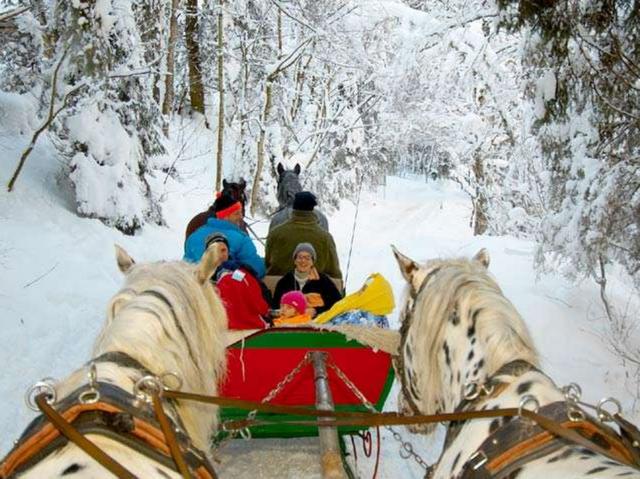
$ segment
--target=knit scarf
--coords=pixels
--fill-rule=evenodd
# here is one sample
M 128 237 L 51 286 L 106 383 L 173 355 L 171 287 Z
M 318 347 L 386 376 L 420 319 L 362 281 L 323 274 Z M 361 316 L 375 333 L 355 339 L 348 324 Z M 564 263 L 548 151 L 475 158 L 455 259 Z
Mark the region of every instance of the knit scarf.
M 294 277 L 299 286 L 302 291 L 307 281 L 312 280 L 319 280 L 319 274 L 316 268 L 312 267 L 308 273 L 301 273 L 294 269 Z

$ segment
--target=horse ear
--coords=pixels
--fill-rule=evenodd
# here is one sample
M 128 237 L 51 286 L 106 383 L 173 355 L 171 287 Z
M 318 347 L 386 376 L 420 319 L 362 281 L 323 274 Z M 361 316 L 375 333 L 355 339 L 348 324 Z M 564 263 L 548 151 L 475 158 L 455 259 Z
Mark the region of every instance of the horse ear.
M 403 276 L 408 283 L 412 283 L 413 276 L 415 272 L 419 269 L 419 265 L 408 257 L 399 252 L 395 246 L 391 245 L 392 250 L 395 257 L 399 265 L 400 270 Z
M 227 179 L 223 179 L 223 188 L 227 188 L 228 184 L 229 183 L 225 180 Z
M 130 256 L 123 248 L 116 244 L 115 246 L 116 252 L 116 256 L 117 264 L 121 272 L 125 273 L 135 264 L 135 260 L 133 260 Z
M 246 182 L 244 178 L 240 178 L 239 183 L 238 183 L 241 189 L 244 189 L 246 186 Z
M 280 176 L 284 172 L 284 168 L 283 165 L 279 162 L 277 165 L 277 172 Z
M 220 247 L 221 249 L 220 243 L 215 243 L 207 248 L 201 259 L 196 272 L 197 280 L 201 285 L 208 281 L 222 261 L 221 262 Z
M 293 170 L 296 175 L 299 175 L 301 171 L 301 168 L 299 164 L 297 162 Z
M 490 263 L 490 256 L 487 250 L 488 249 L 483 248 L 477 252 L 473 257 L 472 260 L 476 261 L 480 263 L 481 263 L 484 268 L 488 268 Z

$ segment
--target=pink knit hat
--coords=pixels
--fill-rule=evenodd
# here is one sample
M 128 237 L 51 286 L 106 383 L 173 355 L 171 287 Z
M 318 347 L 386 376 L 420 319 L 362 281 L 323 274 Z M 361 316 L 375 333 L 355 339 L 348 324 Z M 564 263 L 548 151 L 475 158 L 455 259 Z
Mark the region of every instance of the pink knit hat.
M 291 291 L 286 293 L 281 297 L 280 304 L 282 305 L 286 304 L 292 306 L 300 314 L 304 314 L 306 309 L 306 300 L 302 292 L 298 291 Z

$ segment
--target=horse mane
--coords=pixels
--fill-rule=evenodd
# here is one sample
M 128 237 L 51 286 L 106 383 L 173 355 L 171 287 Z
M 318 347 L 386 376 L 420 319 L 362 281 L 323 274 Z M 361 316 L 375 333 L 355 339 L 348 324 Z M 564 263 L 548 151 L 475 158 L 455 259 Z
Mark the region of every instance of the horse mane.
M 439 403 L 443 403 L 444 383 L 438 353 L 442 351 L 445 333 L 450 318 L 455 308 L 463 324 L 471 324 L 473 320 L 470 316 L 475 316 L 476 337 L 485 350 L 485 371 L 487 376 L 494 374 L 501 366 L 516 359 L 522 359 L 537 367 L 539 359 L 526 325 L 513 305 L 503 294 L 498 285 L 479 262 L 462 259 L 428 261 L 423 270 L 434 272 L 427 285 L 416 299 L 410 332 L 413 342 L 414 363 L 423 369 L 417 377 L 417 385 L 420 392 L 422 412 L 428 414 L 435 413 Z
M 125 285 L 111 300 L 108 306 L 106 322 L 94 343 L 93 358 L 109 351 L 121 351 L 134 358 L 156 375 L 160 375 L 166 372 L 178 372 L 183 382 L 183 390 L 213 395 L 217 394 L 217 385 L 226 370 L 226 358 L 224 336 L 227 326 L 227 317 L 222 303 L 208 279 L 202 285 L 197 278 L 197 266 L 180 261 L 135 264 L 127 271 Z M 209 450 L 208 438 L 212 430 L 217 424 L 217 411 L 211 407 L 192 402 L 178 402 L 177 409 L 188 433 L 198 448 Z

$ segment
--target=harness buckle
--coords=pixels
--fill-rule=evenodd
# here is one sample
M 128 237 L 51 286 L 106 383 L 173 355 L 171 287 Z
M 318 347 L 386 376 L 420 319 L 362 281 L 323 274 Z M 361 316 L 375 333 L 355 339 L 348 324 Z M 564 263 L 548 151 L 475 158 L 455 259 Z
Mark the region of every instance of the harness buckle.
M 485 452 L 479 448 L 472 456 L 468 459 L 467 464 L 475 471 L 482 467 L 483 465 L 487 463 L 488 459 Z

